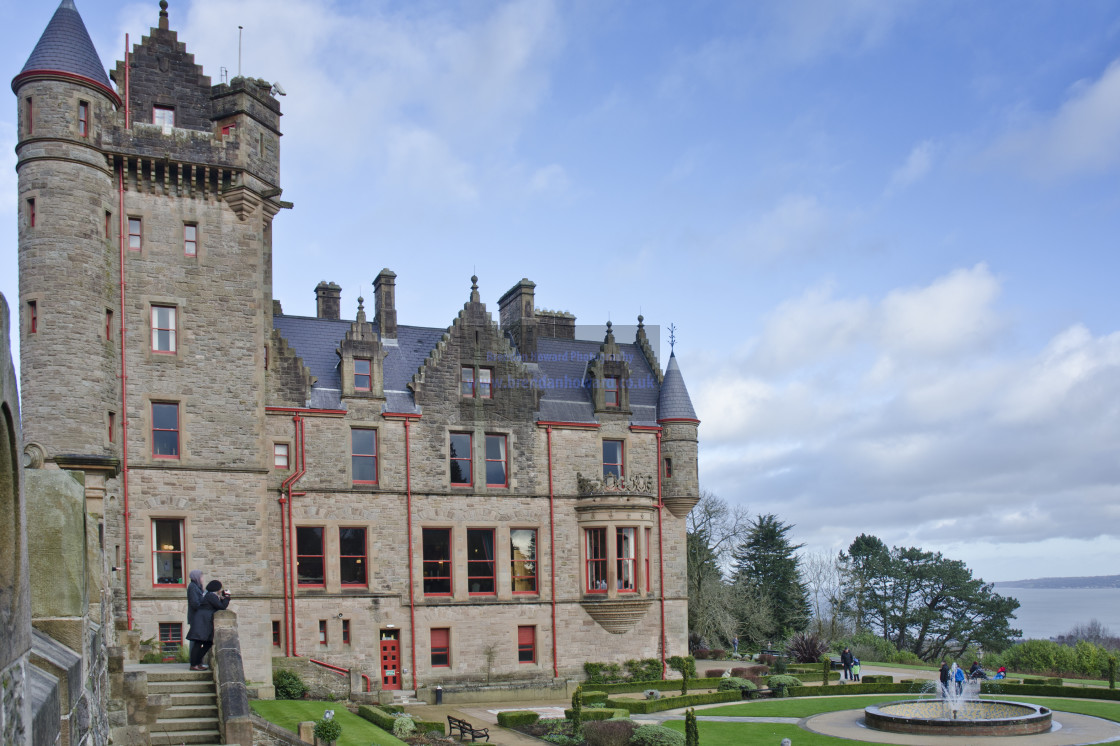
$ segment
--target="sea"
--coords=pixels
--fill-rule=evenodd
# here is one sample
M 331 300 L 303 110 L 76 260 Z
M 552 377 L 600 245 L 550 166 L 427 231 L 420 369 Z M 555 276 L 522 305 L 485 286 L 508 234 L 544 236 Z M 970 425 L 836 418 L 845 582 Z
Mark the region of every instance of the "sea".
M 1068 633 L 1075 625 L 1083 625 L 1095 619 L 1110 630 L 1112 636 L 1120 637 L 1120 588 L 1098 589 L 1064 589 L 997 587 L 994 591 L 1001 595 L 1016 598 L 1021 604 L 1009 626 L 1021 629 L 1025 639 L 1047 639 Z

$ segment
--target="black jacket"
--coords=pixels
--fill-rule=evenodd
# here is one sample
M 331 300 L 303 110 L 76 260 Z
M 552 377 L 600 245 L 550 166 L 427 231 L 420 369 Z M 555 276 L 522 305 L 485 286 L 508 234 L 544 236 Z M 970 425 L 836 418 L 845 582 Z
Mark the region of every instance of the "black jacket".
M 198 609 L 206 592 L 200 584 L 196 583 L 193 580 L 188 583 L 187 591 L 188 605 L 187 620 L 188 626 L 193 625 L 195 613 Z
M 851 666 L 854 660 L 854 655 L 848 650 L 846 650 L 841 653 L 840 659 L 843 666 Z
M 950 668 L 948 664 L 942 664 L 939 672 L 941 684 L 946 684 L 949 682 L 949 678 Z
M 213 638 L 213 616 L 216 611 L 226 609 L 230 601 L 229 597 L 219 597 L 216 593 L 206 592 L 195 614 L 187 635 L 187 639 L 203 642 L 211 642 Z

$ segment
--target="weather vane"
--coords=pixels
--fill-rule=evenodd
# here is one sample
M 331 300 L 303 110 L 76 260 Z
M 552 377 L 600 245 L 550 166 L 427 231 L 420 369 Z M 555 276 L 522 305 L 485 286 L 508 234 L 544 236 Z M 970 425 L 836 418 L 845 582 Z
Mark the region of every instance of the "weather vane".
M 675 346 L 675 334 L 676 328 L 675 324 L 671 323 L 668 328 L 669 332 L 669 339 L 672 353 Z

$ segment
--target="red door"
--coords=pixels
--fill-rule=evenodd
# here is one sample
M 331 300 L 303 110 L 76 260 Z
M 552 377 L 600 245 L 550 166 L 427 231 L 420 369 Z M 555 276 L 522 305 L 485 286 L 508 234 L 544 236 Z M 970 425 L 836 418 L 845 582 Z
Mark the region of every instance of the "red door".
M 395 639 L 382 639 L 380 643 L 382 678 L 382 690 L 401 690 L 400 676 L 399 641 Z

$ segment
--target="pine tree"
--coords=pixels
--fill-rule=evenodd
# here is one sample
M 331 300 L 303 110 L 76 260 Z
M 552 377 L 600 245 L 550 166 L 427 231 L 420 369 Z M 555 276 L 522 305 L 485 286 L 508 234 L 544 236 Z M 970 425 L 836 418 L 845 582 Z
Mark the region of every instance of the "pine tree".
M 755 589 L 772 609 L 772 622 L 769 628 L 762 630 L 768 640 L 776 639 L 805 629 L 809 623 L 811 609 L 808 598 L 808 589 L 803 579 L 796 551 L 805 545 L 792 543 L 788 535 L 795 526 L 784 523 L 772 514 L 760 515 L 751 523 L 747 538 L 733 553 L 734 580 L 737 585 Z

